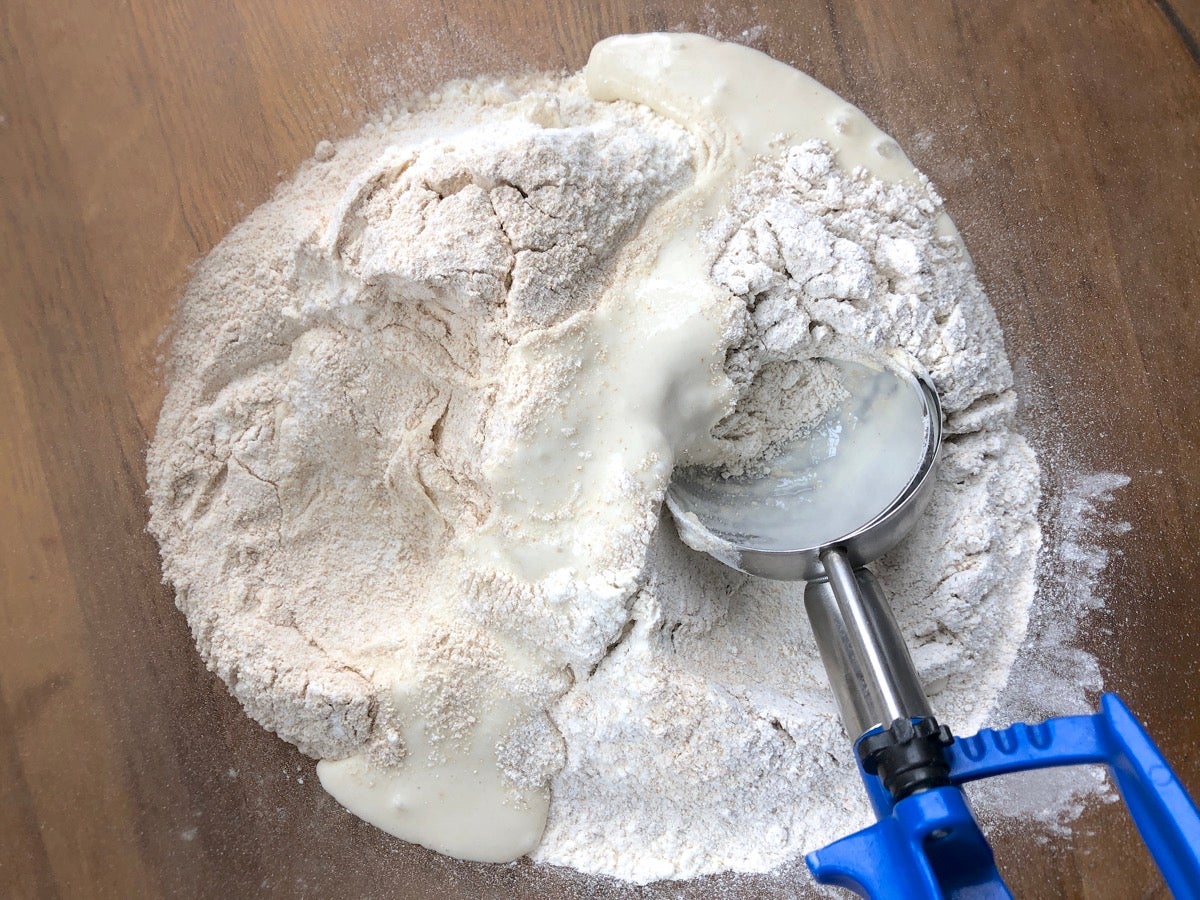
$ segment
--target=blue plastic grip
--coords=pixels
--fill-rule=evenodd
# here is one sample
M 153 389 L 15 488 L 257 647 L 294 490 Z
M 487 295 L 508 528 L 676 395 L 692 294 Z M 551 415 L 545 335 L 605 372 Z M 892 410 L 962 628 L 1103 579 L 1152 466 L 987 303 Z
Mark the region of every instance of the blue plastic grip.
M 1039 725 L 1016 724 L 1000 730 L 985 729 L 971 738 L 956 740 L 948 749 L 952 782 L 961 784 L 995 775 L 1039 768 L 1092 763 L 1108 765 L 1134 822 L 1168 885 L 1177 898 L 1200 898 L 1200 813 L 1162 754 L 1123 702 L 1114 694 L 1104 694 L 1099 714 L 1053 719 Z
M 998 875 L 990 846 L 980 831 L 959 787 L 941 787 L 916 794 L 896 803 L 890 813 L 871 826 L 808 855 L 806 860 L 818 882 L 847 888 L 876 900 L 933 900 L 947 897 L 977 900 L 1011 900 L 1012 895 Z
M 993 857 L 957 786 L 996 775 L 1040 768 L 1082 764 L 1108 765 L 1127 808 L 1172 893 L 1178 898 L 1200 900 L 1200 813 L 1157 747 L 1117 695 L 1105 694 L 1098 714 L 1056 718 L 1037 725 L 1015 724 L 1003 729 L 986 729 L 969 738 L 958 738 L 947 750 L 952 787 L 939 788 L 895 802 L 877 777 L 860 771 L 879 822 L 810 855 L 807 863 L 819 882 L 847 887 L 873 898 L 1011 897 L 995 868 Z

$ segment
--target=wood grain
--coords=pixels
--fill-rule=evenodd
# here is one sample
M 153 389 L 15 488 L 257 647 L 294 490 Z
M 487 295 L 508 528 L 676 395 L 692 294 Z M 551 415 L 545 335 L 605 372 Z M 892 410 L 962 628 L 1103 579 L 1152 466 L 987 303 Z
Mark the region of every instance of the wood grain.
M 1112 508 L 1134 528 L 1114 543 L 1105 581 L 1109 609 L 1093 616 L 1087 639 L 1102 659 L 1107 681 L 1140 712 L 1192 791 L 1200 794 L 1200 723 L 1197 719 L 1200 412 L 1199 220 L 1200 5 L 1182 0 L 883 4 L 860 0 L 727 4 L 698 11 L 685 2 L 263 0 L 259 2 L 10 0 L 0 6 L 0 255 L 4 280 L 0 313 L 0 490 L 0 897 L 251 896 L 586 897 L 601 890 L 589 880 L 525 865 L 490 867 L 455 863 L 390 839 L 346 815 L 317 786 L 311 762 L 251 723 L 197 659 L 184 623 L 160 582 L 156 549 L 147 533 L 143 453 L 161 401 L 160 340 L 191 265 L 325 139 L 348 134 L 389 99 L 449 77 L 492 71 L 579 67 L 596 38 L 623 31 L 685 28 L 745 38 L 847 95 L 895 136 L 944 193 L 996 305 L 1020 379 L 1026 425 L 1042 450 L 1050 489 L 1078 468 L 1126 472 L 1132 479 Z M 1167 896 L 1120 808 L 1090 808 L 1068 838 L 1044 845 L 1018 828 L 997 837 L 998 856 L 1022 896 L 1099 898 Z M 611 897 L 792 896 L 793 878 L 723 878 L 643 891 L 604 885 Z

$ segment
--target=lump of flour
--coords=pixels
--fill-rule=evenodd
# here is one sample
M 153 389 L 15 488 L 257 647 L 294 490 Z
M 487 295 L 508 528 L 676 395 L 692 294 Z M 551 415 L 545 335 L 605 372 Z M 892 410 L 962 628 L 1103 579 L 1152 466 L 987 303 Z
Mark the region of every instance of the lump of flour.
M 318 759 L 362 758 L 397 770 L 451 759 L 507 697 L 520 711 L 495 742 L 495 763 L 514 790 L 550 789 L 549 819 L 533 858 L 639 882 L 729 870 L 766 871 L 865 822 L 868 812 L 802 608 L 802 586 L 755 581 L 685 547 L 659 509 L 671 464 L 652 446 L 636 467 L 596 450 L 595 435 L 620 427 L 618 406 L 596 405 L 595 434 L 582 412 L 581 371 L 616 352 L 595 336 L 648 344 L 633 356 L 653 360 L 655 336 L 614 329 L 614 293 L 671 217 L 661 213 L 696 180 L 706 152 L 684 127 L 631 102 L 595 101 L 580 76 L 458 83 L 329 147 L 225 239 L 200 266 L 177 315 L 168 392 L 148 461 L 152 531 L 200 652 L 254 719 Z M 1028 618 L 1037 549 L 1038 464 L 1012 426 L 1012 381 L 997 323 L 937 197 L 924 181 L 888 184 L 861 170 L 843 171 L 829 145 L 811 140 L 753 165 L 701 237 L 714 306 L 711 380 L 728 400 L 704 452 L 732 472 L 752 471 L 839 394 L 820 356 L 887 356 L 932 375 L 946 403 L 948 440 L 934 498 L 918 532 L 877 566 L 941 717 L 963 732 L 978 726 L 1005 681 Z M 663 403 L 665 417 L 687 404 L 677 391 Z

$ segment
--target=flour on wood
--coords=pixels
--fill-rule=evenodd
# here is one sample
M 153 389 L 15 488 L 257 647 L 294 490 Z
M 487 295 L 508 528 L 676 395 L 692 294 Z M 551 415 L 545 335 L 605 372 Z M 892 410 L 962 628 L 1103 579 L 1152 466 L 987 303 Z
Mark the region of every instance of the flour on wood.
M 802 586 L 755 581 L 685 547 L 660 510 L 662 495 L 631 473 L 613 482 L 619 527 L 563 519 L 564 538 L 604 576 L 577 580 L 561 567 L 532 582 L 481 562 L 478 543 L 497 528 L 503 499 L 489 474 L 494 461 L 526 443 L 573 376 L 568 356 L 539 357 L 538 347 L 566 340 L 601 307 L 651 212 L 691 182 L 696 146 L 686 130 L 636 104 L 591 100 L 579 76 L 457 82 L 339 143 L 321 142 L 313 160 L 203 260 L 177 314 L 167 398 L 149 456 L 151 530 L 161 544 L 164 571 L 204 658 L 255 720 L 312 756 L 331 760 L 362 753 L 391 766 L 407 764 L 403 728 L 419 715 L 446 748 L 473 729 L 481 696 L 502 689 L 532 711 L 497 744 L 497 760 L 515 788 L 550 784 L 549 822 L 534 859 L 641 882 L 730 870 L 768 871 L 870 819 L 802 607 Z M 926 183 L 895 185 L 840 167 L 828 145 L 809 141 L 756 164 L 704 235 L 714 285 L 727 295 L 723 366 L 733 401 L 712 436 L 730 470 L 751 471 L 837 395 L 815 356 L 896 354 L 934 379 L 948 412 L 945 457 L 928 511 L 912 537 L 877 565 L 939 716 L 965 734 L 983 722 L 1005 682 L 1028 623 L 1039 542 L 1039 464 L 1012 422 L 1015 400 L 1000 331 L 959 239 L 944 232 L 941 201 Z M 395 684 L 411 686 L 411 704 L 397 702 Z M 530 664 L 514 666 L 514 641 Z

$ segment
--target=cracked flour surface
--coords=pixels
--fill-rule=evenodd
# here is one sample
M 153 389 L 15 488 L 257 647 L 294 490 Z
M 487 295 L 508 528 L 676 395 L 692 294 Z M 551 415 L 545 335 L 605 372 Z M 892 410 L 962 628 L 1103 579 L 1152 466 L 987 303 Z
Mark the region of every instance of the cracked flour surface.
M 685 130 L 633 104 L 593 102 L 577 77 L 458 83 L 320 153 L 204 259 L 180 308 L 172 347 L 169 391 L 149 457 L 151 528 L 200 652 L 254 719 L 314 757 L 336 759 L 365 751 L 403 765 L 399 728 L 408 714 L 387 693 L 397 678 L 419 685 L 421 714 L 462 729 L 461 698 L 500 686 L 540 711 L 496 750 L 514 784 L 551 783 L 550 823 L 534 858 L 642 882 L 725 870 L 766 871 L 865 822 L 869 816 L 801 605 L 802 588 L 746 578 L 684 547 L 657 511 L 662 495 L 635 496 L 628 527 L 612 539 L 614 576 L 601 590 L 555 576 L 524 586 L 486 572 L 458 573 L 464 547 L 496 514 L 485 459 L 521 438 L 568 372 L 520 369 L 512 354 L 592 313 L 649 210 L 690 181 L 692 142 Z M 1038 467 L 1028 444 L 1010 428 L 1014 399 L 999 329 L 960 243 L 939 233 L 940 200 L 925 185 L 898 187 L 839 171 L 826 147 L 808 143 L 751 173 L 710 235 L 714 281 L 728 291 L 732 313 L 725 368 L 741 399 L 716 432 L 735 471 L 753 464 L 815 395 L 817 355 L 897 353 L 932 374 L 946 402 L 949 438 L 936 492 L 921 530 L 878 566 L 940 716 L 964 733 L 979 726 L 1004 683 L 1027 624 L 1038 544 Z M 541 665 L 517 671 L 506 665 L 499 635 L 507 627 L 540 652 Z

